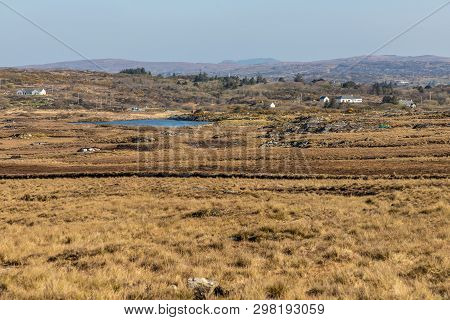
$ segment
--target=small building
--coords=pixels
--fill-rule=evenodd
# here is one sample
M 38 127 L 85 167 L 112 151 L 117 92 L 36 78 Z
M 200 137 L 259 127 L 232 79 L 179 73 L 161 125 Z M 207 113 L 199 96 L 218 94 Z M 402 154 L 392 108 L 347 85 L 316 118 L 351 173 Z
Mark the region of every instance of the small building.
M 276 107 L 275 103 L 272 102 L 270 105 L 270 108 L 275 108 Z
M 46 95 L 47 93 L 45 89 L 21 89 L 16 92 L 16 94 L 22 96 L 39 95 Z
M 407 86 L 411 83 L 409 81 L 405 80 L 400 80 L 396 81 L 396 84 L 399 86 Z
M 362 103 L 363 101 L 361 97 L 356 97 L 352 95 L 342 95 L 344 96 L 340 96 L 336 97 L 336 102 L 339 103 Z
M 327 96 L 321 96 L 319 100 L 320 102 L 325 104 L 330 102 L 330 98 Z
M 139 112 L 140 110 L 140 108 L 138 107 L 132 107 L 131 110 L 133 112 Z
M 412 101 L 414 100 L 399 100 L 399 104 L 403 106 L 405 106 L 411 108 L 416 108 L 416 104 Z

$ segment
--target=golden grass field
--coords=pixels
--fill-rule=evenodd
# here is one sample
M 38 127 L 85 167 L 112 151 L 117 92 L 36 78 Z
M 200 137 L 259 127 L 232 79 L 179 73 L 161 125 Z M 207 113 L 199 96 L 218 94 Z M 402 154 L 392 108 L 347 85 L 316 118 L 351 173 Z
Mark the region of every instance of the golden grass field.
M 167 178 L 85 178 L 79 179 L 1 180 L 0 234 L 0 298 L 5 299 L 193 299 L 193 292 L 186 286 L 189 277 L 203 277 L 217 281 L 222 289 L 219 294 L 210 293 L 209 299 L 449 299 L 449 244 L 450 184 L 447 180 L 420 179 L 416 180 L 298 180 Z

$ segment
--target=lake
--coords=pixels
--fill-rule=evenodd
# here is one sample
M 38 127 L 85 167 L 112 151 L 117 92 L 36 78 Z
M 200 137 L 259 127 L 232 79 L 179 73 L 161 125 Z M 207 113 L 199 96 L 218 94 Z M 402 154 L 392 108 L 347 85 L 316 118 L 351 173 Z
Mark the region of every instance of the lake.
M 129 126 L 139 126 L 160 127 L 181 127 L 198 126 L 208 124 L 211 122 L 203 121 L 191 121 L 183 120 L 161 119 L 140 119 L 138 120 L 118 120 L 112 121 L 90 122 L 79 122 L 76 124 L 87 124 L 106 125 Z

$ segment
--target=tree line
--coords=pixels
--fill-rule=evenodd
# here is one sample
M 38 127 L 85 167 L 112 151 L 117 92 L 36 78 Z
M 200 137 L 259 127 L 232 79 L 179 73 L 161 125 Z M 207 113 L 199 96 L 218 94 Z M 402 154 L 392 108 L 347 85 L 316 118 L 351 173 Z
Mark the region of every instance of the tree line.
M 137 75 L 152 75 L 150 71 L 148 72 L 144 69 L 146 68 L 130 68 L 128 69 L 124 69 L 119 72 L 120 73 L 124 74 Z

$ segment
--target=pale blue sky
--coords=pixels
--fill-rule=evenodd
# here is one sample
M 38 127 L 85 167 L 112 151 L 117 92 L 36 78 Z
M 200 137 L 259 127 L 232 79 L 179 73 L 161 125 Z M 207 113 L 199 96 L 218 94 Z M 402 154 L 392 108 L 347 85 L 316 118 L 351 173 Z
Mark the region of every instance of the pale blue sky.
M 242 59 L 260 57 L 271 57 L 285 61 L 306 61 L 363 55 L 370 52 L 445 2 L 445 0 L 379 0 L 373 1 L 351 0 L 328 1 L 322 0 L 307 1 L 297 0 L 138 0 L 66 0 L 1 0 L 90 58 L 120 58 L 149 61 L 219 62 L 226 59 Z M 0 66 L 33 64 L 80 59 L 81 58 L 61 45 L 0 4 Z M 450 4 L 438 13 L 380 52 L 380 54 L 415 55 L 432 54 L 450 57 Z

